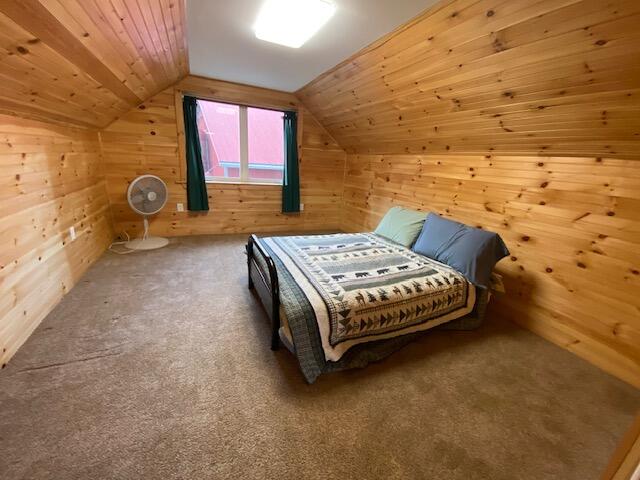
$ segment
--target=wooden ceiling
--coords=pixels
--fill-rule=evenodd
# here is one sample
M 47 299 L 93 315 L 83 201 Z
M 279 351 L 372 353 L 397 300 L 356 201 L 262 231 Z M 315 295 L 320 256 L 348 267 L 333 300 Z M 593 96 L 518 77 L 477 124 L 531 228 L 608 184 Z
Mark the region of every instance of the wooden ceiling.
M 0 0 L 0 112 L 35 119 L 61 122 L 93 127 L 103 127 L 151 96 L 188 74 L 184 0 Z
M 343 148 L 352 153 L 497 153 L 583 156 L 592 155 L 640 159 L 640 1 L 633 0 L 445 0 L 412 21 L 316 79 L 296 93 Z

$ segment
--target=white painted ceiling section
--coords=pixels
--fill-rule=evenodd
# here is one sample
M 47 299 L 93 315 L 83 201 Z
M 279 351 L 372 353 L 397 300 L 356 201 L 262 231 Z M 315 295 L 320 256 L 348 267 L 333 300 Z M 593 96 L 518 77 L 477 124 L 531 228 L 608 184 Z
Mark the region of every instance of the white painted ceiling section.
M 187 0 L 187 24 L 190 70 L 191 74 L 290 92 L 297 90 L 319 75 L 433 5 L 438 0 L 331 0 L 336 6 L 336 13 L 316 34 L 301 47 L 296 49 L 262 41 L 256 38 L 252 27 L 264 0 Z

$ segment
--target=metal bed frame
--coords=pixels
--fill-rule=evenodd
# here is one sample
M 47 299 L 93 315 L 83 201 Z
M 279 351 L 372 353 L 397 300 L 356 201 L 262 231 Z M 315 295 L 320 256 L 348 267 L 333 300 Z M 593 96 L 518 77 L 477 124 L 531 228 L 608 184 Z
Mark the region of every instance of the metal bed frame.
M 279 330 L 280 326 L 280 302 L 278 277 L 275 263 L 271 257 L 261 246 L 256 235 L 253 234 L 249 237 L 246 249 L 247 251 L 248 273 L 248 285 L 249 289 L 254 290 L 260 299 L 263 307 L 268 315 L 271 323 L 271 350 L 278 350 L 280 346 Z M 259 262 L 256 253 L 262 257 L 263 263 Z

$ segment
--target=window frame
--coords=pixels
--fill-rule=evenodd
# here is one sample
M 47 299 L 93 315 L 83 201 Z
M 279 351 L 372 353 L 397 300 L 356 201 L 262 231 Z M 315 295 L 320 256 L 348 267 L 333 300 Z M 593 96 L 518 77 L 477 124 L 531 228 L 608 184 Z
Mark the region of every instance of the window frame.
M 284 180 L 252 179 L 249 176 L 249 153 L 248 130 L 248 108 L 267 110 L 278 112 L 284 115 L 285 111 L 297 111 L 296 107 L 287 109 L 268 106 L 245 103 L 238 103 L 227 100 L 195 94 L 193 96 L 198 100 L 206 101 L 234 106 L 239 108 L 239 119 L 240 167 L 240 176 L 232 178 L 224 177 L 205 177 L 205 183 L 210 184 L 226 184 L 276 186 L 282 186 Z M 182 105 L 182 99 L 184 95 L 192 95 L 185 92 L 177 92 L 176 97 L 176 106 L 180 97 L 179 105 Z M 180 117 L 182 132 L 184 132 L 184 119 L 181 111 Z M 184 149 L 184 139 L 180 139 L 181 145 L 181 150 Z M 284 174 L 284 167 L 285 159 L 283 155 L 282 170 Z M 186 153 L 182 158 L 186 161 Z M 185 176 L 181 175 L 181 177 L 186 180 Z

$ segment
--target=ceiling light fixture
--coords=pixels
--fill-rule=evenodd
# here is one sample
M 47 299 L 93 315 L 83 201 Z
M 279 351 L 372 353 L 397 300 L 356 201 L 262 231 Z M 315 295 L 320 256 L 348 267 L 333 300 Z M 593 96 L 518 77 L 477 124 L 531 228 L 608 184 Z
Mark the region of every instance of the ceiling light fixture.
M 293 48 L 299 48 L 317 32 L 333 15 L 336 8 L 332 3 L 324 0 L 266 0 L 260 11 L 253 28 L 256 36 L 259 39 Z

